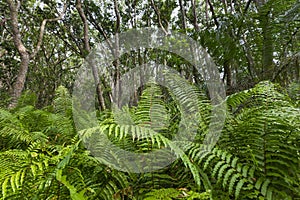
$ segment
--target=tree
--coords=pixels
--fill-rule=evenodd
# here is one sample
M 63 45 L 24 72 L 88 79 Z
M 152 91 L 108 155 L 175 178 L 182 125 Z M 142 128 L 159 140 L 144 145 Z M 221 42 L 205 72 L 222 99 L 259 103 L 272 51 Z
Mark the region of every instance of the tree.
M 49 22 L 54 22 L 62 19 L 65 11 L 67 7 L 66 3 L 62 12 L 58 17 L 50 19 L 44 19 L 40 27 L 40 33 L 38 37 L 38 41 L 36 46 L 35 49 L 32 49 L 31 52 L 27 49 L 26 48 L 22 40 L 22 38 L 19 27 L 19 19 L 18 21 L 19 15 L 19 10 L 21 6 L 21 1 L 16 2 L 12 0 L 7 0 L 7 3 L 9 7 L 10 12 L 11 24 L 12 33 L 14 44 L 18 51 L 20 55 L 21 59 L 20 68 L 19 68 L 17 77 L 12 89 L 11 101 L 9 105 L 10 109 L 11 108 L 15 107 L 20 96 L 24 88 L 30 60 L 35 58 L 41 47 L 44 35 L 46 23 Z

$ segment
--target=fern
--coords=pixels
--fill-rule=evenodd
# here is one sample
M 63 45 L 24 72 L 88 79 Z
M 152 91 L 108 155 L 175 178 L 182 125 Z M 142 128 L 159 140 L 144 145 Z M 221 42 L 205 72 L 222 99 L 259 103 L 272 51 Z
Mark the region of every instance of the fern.
M 71 108 L 70 96 L 64 88 L 59 88 L 53 107 L 38 110 L 31 106 L 20 106 L 13 110 L 0 110 L 0 170 L 0 191 L 3 199 L 19 199 L 25 197 L 31 199 L 170 199 L 274 199 L 299 199 L 299 157 L 300 109 L 278 86 L 268 82 L 261 82 L 253 88 L 227 97 L 226 101 L 228 109 L 226 121 L 220 140 L 211 151 L 207 151 L 203 143 L 210 127 L 212 107 L 208 99 L 204 98 L 197 89 L 179 81 L 180 86 L 173 85 L 172 92 L 151 82 L 144 90 L 137 106 L 117 108 L 97 115 L 101 121 L 92 128 L 84 129 L 91 115 L 81 112 L 82 119 L 78 119 L 82 125 L 78 137 L 70 114 Z M 117 166 L 130 170 L 130 166 L 125 165 L 129 152 L 141 154 L 158 151 L 156 162 L 169 163 L 163 169 L 158 165 L 147 166 L 137 159 L 135 166 L 143 171 L 148 170 L 152 172 L 136 174 L 115 170 Z M 194 117 L 192 123 L 181 121 L 186 117 Z M 175 83 L 178 77 L 168 77 L 170 83 Z M 109 150 L 106 146 L 108 143 L 114 147 Z M 187 87 L 185 92 L 177 88 Z M 175 155 L 177 160 L 168 160 Z M 193 101 L 185 97 L 191 95 Z M 127 151 L 125 156 L 123 150 Z
M 267 82 L 263 82 L 247 92 L 242 92 L 227 99 L 231 99 L 237 96 L 238 100 L 235 106 L 244 108 L 238 112 L 234 118 L 229 119 L 228 124 L 222 138 L 219 143 L 221 147 L 225 147 L 229 151 L 239 156 L 240 162 L 250 165 L 255 166 L 256 170 L 253 176 L 247 176 L 247 172 L 252 167 L 242 168 L 242 172 L 243 176 L 256 180 L 256 189 L 260 190 L 261 194 L 267 198 L 288 198 L 289 194 L 299 195 L 296 188 L 290 186 L 300 184 L 296 177 L 299 172 L 299 158 L 298 154 L 299 146 L 297 139 L 299 132 L 299 124 L 300 114 L 299 109 L 294 107 L 289 98 L 279 92 L 277 86 Z M 232 99 L 228 102 L 232 105 Z M 285 177 L 295 177 L 288 179 Z
M 152 190 L 146 194 L 144 199 L 147 200 L 161 200 L 184 199 L 189 200 L 198 199 L 202 200 L 209 199 L 210 199 L 210 193 L 209 191 L 201 193 L 198 193 L 193 191 L 189 191 L 185 188 L 176 189 L 172 188 L 165 188 L 161 189 L 154 189 Z

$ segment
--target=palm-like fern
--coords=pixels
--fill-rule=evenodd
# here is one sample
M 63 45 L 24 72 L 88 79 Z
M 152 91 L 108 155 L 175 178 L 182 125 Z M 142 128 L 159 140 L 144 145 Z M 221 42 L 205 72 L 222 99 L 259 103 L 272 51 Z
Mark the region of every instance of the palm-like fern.
M 202 100 L 198 102 L 199 108 L 199 115 L 198 134 L 195 141 L 177 141 L 173 143 L 169 140 L 175 134 L 171 132 L 179 129 L 177 124 L 172 122 L 170 126 L 164 126 L 167 119 L 176 117 L 180 122 L 180 116 L 176 115 L 181 108 L 175 107 L 175 113 L 163 113 L 164 104 L 160 98 L 160 89 L 156 86 L 146 89 L 143 93 L 140 104 L 135 108 L 125 109 L 127 113 L 116 111 L 114 117 L 103 122 L 100 126 L 101 131 L 107 134 L 112 141 L 117 145 L 131 151 L 142 152 L 148 152 L 163 147 L 169 147 L 182 160 L 168 167 L 168 174 L 176 167 L 179 174 L 163 177 L 164 172 L 150 173 L 154 177 L 160 177 L 162 182 L 180 177 L 182 184 L 186 180 L 194 179 L 198 185 L 203 184 L 206 190 L 216 187 L 223 188 L 229 192 L 229 196 L 233 196 L 237 199 L 243 198 L 254 199 L 260 198 L 273 199 L 291 199 L 299 196 L 299 111 L 287 96 L 279 92 L 279 88 L 268 82 L 262 82 L 252 89 L 229 96 L 226 100 L 229 110 L 225 127 L 223 131 L 223 135 L 215 149 L 211 152 L 204 152 L 201 144 L 208 129 L 209 117 L 211 107 Z M 155 131 L 151 128 L 151 118 L 150 114 L 153 109 L 157 109 L 156 116 L 163 126 L 153 126 Z M 106 157 L 114 158 L 116 162 L 120 159 L 117 150 L 110 154 Z M 168 159 L 168 155 L 157 157 L 161 159 Z M 184 98 L 185 93 L 178 93 L 180 97 Z M 185 171 L 183 166 L 187 166 L 190 171 Z M 173 105 L 171 100 L 167 105 Z M 104 150 L 100 148 L 102 152 L 109 153 Z
M 0 110 L 0 136 L 1 140 L 0 165 L 0 192 L 2 195 L 1 199 L 21 199 L 25 197 L 32 199 L 83 199 L 101 196 L 105 199 L 109 199 L 122 188 L 127 188 L 125 176 L 118 172 L 114 172 L 114 175 L 110 176 L 106 167 L 101 165 L 85 151 L 75 133 L 73 124 L 71 120 L 71 99 L 66 93 L 65 89 L 61 87 L 57 92 L 57 97 L 54 102 L 54 109 L 53 113 L 46 110 L 53 110 L 50 106 L 44 110 L 37 110 L 32 106 L 18 107 L 13 111 Z M 87 170 L 95 171 L 91 174 L 82 174 Z M 103 179 L 105 175 L 107 178 Z
M 261 195 L 269 199 L 290 199 L 299 197 L 299 130 L 300 109 L 293 106 L 288 97 L 279 92 L 275 85 L 268 82 L 262 82 L 253 89 L 228 97 L 229 107 L 233 110 L 233 114 L 229 118 L 222 137 L 218 145 L 222 150 L 215 150 L 213 154 L 203 159 L 205 168 L 211 163 L 215 166 L 211 167 L 212 175 L 217 176 L 219 181 L 223 181 L 223 187 L 228 184 L 230 193 L 235 188 L 236 198 L 244 184 L 255 190 L 259 190 Z
M 71 108 L 71 100 L 64 88 L 60 88 L 54 106 L 38 111 L 32 106 L 19 107 L 13 111 L 0 110 L 0 136 L 1 140 L 0 165 L 0 189 L 3 199 L 18 199 L 22 197 L 42 199 L 138 199 L 154 199 L 164 194 L 166 198 L 192 199 L 197 198 L 207 198 L 208 193 L 212 199 L 299 199 L 300 162 L 299 154 L 300 116 L 299 107 L 277 86 L 268 82 L 262 82 L 252 89 L 228 96 L 226 100 L 228 109 L 226 121 L 222 136 L 213 150 L 205 152 L 202 144 L 208 131 L 212 107 L 196 88 L 189 88 L 184 91 L 172 87 L 176 94 L 170 94 L 167 89 L 151 83 L 144 91 L 137 106 L 116 109 L 101 116 L 100 126 L 81 131 L 85 146 L 89 143 L 88 152 L 76 135 L 70 112 Z M 122 154 L 117 152 L 123 149 L 139 154 L 152 152 L 166 147 L 170 150 L 158 155 L 157 161 L 166 162 L 173 153 L 179 158 L 162 169 L 154 164 L 151 168 L 158 170 L 139 174 L 118 171 L 112 168 L 122 160 Z M 185 98 L 187 94 L 196 95 L 197 109 L 197 124 L 195 129 L 198 133 L 193 140 L 186 139 L 175 140 L 177 132 L 189 124 L 179 124 L 183 117 L 181 103 L 186 101 L 187 105 L 195 103 Z M 115 146 L 114 151 L 107 151 L 107 146 L 91 143 L 101 137 Z M 97 159 L 99 159 L 108 165 L 100 164 Z M 195 109 L 192 105 L 186 109 Z M 102 155 L 97 157 L 97 152 Z

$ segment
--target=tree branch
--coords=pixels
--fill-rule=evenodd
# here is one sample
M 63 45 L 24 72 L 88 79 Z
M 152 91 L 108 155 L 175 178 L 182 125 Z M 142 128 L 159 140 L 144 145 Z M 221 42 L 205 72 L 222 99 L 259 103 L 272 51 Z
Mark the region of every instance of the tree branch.
M 249 7 L 252 0 L 248 0 L 247 4 L 246 5 L 244 11 L 244 15 L 246 13 Z
M 193 24 L 197 32 L 198 30 L 199 32 L 199 26 L 197 20 L 198 16 L 197 18 L 196 5 L 196 4 L 195 0 L 193 0 L 191 1 L 192 5 L 193 15 L 194 19 L 193 20 Z
M 7 0 L 8 5 L 9 4 L 11 19 L 12 26 L 13 40 L 16 47 L 20 54 L 25 53 L 27 53 L 27 50 L 23 43 L 22 44 L 20 29 L 19 31 L 18 24 L 18 7 L 20 6 L 15 5 L 13 0 Z M 18 4 L 20 3 L 19 1 Z
M 168 35 L 168 32 L 167 31 L 162 24 L 161 17 L 160 13 L 158 9 L 155 5 L 153 0 L 150 0 L 151 5 L 155 12 L 158 18 L 158 22 L 161 28 L 165 34 L 166 35 Z
M 213 6 L 210 1 L 211 0 L 207 0 L 207 2 L 209 6 L 210 10 L 212 14 L 212 16 L 216 26 L 219 27 L 219 23 L 215 14 Z
M 40 28 L 40 32 L 37 45 L 35 49 L 30 56 L 30 59 L 34 58 L 39 51 L 41 47 L 43 40 L 44 33 L 45 31 L 45 27 L 47 22 L 54 22 L 62 19 L 64 15 L 67 8 L 67 1 L 64 5 L 63 11 L 62 12 L 58 17 L 50 19 L 45 19 L 43 20 Z
M 90 52 L 89 37 L 88 22 L 85 14 L 84 13 L 83 9 L 82 8 L 81 0 L 76 0 L 76 8 L 80 16 L 84 26 L 84 48 L 87 52 L 86 53 Z
M 89 17 L 90 21 L 90 22 L 100 33 L 104 38 L 110 49 L 113 54 L 113 48 L 111 43 L 109 39 L 107 34 L 105 32 L 102 26 L 100 25 L 102 24 L 97 23 L 95 19 L 93 17 L 91 13 L 87 10 L 87 13 Z

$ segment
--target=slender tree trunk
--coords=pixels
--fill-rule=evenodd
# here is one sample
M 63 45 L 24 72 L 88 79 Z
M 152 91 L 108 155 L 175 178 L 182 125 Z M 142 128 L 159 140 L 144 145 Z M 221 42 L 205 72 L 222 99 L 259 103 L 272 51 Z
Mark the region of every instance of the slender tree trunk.
M 217 19 L 217 16 L 216 16 L 214 8 L 210 0 L 207 0 L 207 3 L 211 12 L 212 16 L 213 19 L 215 24 L 217 27 L 218 28 L 219 27 L 219 23 Z
M 40 33 L 38 39 L 38 41 L 36 47 L 32 52 L 31 55 L 28 51 L 22 41 L 21 34 L 18 25 L 19 24 L 18 19 L 18 11 L 20 7 L 22 1 L 7 0 L 10 12 L 12 31 L 12 35 L 15 47 L 16 47 L 20 55 L 21 59 L 21 61 L 17 77 L 15 82 L 13 85 L 11 96 L 11 100 L 9 106 L 7 107 L 12 108 L 14 108 L 17 104 L 19 98 L 24 88 L 29 64 L 31 59 L 35 58 L 41 47 L 43 39 L 45 28 L 47 22 L 53 22 L 62 19 L 67 7 L 67 3 L 64 6 L 63 12 L 57 17 L 52 19 L 44 19 L 40 27 Z
M 164 31 L 165 35 L 168 35 L 168 31 L 167 27 L 165 28 L 162 23 L 162 20 L 160 11 L 157 7 L 154 2 L 154 0 L 150 0 L 151 6 L 154 10 L 156 14 L 158 19 L 158 23 L 161 29 Z
M 295 60 L 295 70 L 296 68 L 295 72 L 296 70 L 295 78 L 297 83 L 300 83 L 300 55 L 298 55 Z
M 197 15 L 196 6 L 196 2 L 197 1 L 193 0 L 190 2 L 192 3 L 193 17 L 193 25 L 196 31 L 199 31 L 198 19 Z
M 226 84 L 227 88 L 226 88 L 228 93 L 230 94 L 232 91 L 231 92 L 232 86 L 232 73 L 230 63 L 229 59 L 228 61 L 227 59 L 224 63 L 224 76 L 223 81 L 225 81 L 225 76 L 226 78 Z
M 270 24 L 269 18 L 269 14 L 267 12 L 266 14 L 262 16 L 261 20 L 263 35 L 263 45 L 262 56 L 262 60 L 263 74 L 262 72 L 263 77 L 261 78 L 265 79 L 269 79 L 268 80 L 272 78 L 273 64 L 273 45 L 272 32 L 272 28 Z
M 180 10 L 182 17 L 182 28 L 184 31 L 185 33 L 186 31 L 186 26 L 187 28 L 186 23 L 186 13 L 182 0 L 179 0 Z
M 17 78 L 13 86 L 11 97 L 12 98 L 10 104 L 9 103 L 9 108 L 14 108 L 17 104 L 17 102 L 19 98 L 20 97 L 25 84 L 26 76 L 27 73 L 30 60 L 30 56 L 28 52 L 21 39 L 21 36 L 20 31 L 18 27 L 18 9 L 19 5 L 16 5 L 14 1 L 12 0 L 7 0 L 9 7 L 10 12 L 11 22 L 13 37 L 14 44 L 17 49 L 19 53 L 21 58 L 21 62 L 18 73 Z
M 245 39 L 247 38 L 243 38 L 244 43 L 243 46 L 243 50 L 245 54 L 245 56 L 247 60 L 248 71 L 252 80 L 254 80 L 254 76 L 255 78 L 257 73 L 256 73 L 255 69 L 254 65 L 255 67 L 253 56 L 252 56 L 250 48 L 247 42 L 249 42 Z
M 85 57 L 90 53 L 89 36 L 88 22 L 85 14 L 82 7 L 81 0 L 77 0 L 76 3 L 76 8 L 80 16 L 84 26 L 84 49 L 82 53 L 81 51 L 82 56 Z M 105 101 L 103 95 L 101 84 L 99 77 L 99 73 L 95 63 L 93 62 L 94 58 L 90 59 L 92 60 L 88 60 L 89 65 L 91 66 L 94 79 L 95 83 L 98 100 L 98 102 L 102 110 L 105 110 L 106 108 Z
M 120 73 L 120 69 L 119 50 L 119 37 L 121 21 L 121 17 L 120 15 L 118 1 L 116 0 L 114 0 L 114 10 L 116 18 L 115 31 L 115 40 L 114 53 L 115 59 L 116 59 L 114 63 L 115 69 L 115 97 L 116 103 L 118 106 L 119 107 L 121 102 L 120 101 L 121 92 Z

